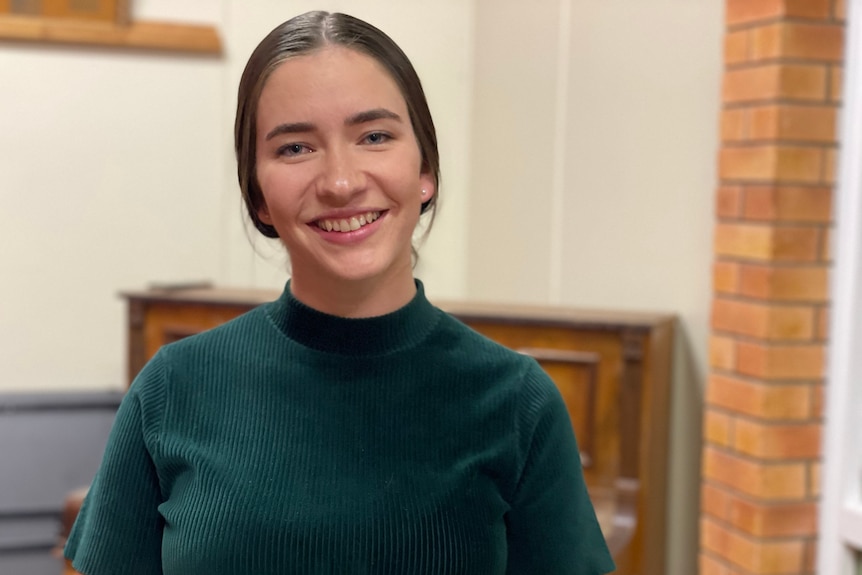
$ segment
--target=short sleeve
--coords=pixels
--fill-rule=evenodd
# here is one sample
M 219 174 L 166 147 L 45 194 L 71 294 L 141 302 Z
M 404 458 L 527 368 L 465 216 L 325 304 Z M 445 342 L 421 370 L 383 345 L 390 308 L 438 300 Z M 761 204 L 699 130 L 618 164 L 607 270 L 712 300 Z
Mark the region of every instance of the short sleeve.
M 506 518 L 508 537 L 508 573 L 515 575 L 527 573 L 541 573 L 545 575 L 598 575 L 610 572 L 615 568 L 587 491 L 580 463 L 579 453 L 567 409 L 554 383 L 542 372 L 527 402 L 534 405 L 535 423 L 528 438 L 526 460 Z
M 93 481 L 68 539 L 64 552 L 77 570 L 85 575 L 162 575 L 161 548 L 163 521 L 158 511 L 161 495 L 158 477 L 151 453 L 154 440 L 150 427 L 150 396 L 162 386 L 163 371 L 158 356 L 142 370 L 121 403 L 112 428 L 101 465 Z

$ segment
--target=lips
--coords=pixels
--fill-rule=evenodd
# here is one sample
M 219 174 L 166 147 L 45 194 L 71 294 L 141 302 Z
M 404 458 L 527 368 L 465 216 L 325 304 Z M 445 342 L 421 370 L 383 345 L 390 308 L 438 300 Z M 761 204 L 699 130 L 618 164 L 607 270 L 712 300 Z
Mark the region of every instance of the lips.
M 312 223 L 322 230 L 329 232 L 336 232 L 345 233 L 355 231 L 376 221 L 382 213 L 378 211 L 370 211 L 365 213 L 345 218 L 323 218 Z

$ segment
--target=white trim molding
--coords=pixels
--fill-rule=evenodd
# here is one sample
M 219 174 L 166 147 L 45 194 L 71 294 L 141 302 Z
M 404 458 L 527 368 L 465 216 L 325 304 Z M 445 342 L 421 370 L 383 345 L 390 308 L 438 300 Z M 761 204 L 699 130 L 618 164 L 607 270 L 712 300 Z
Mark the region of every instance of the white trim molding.
M 846 503 L 839 513 L 839 532 L 843 539 L 843 543 L 857 550 L 862 550 L 862 505 L 858 504 Z
M 831 280 L 830 340 L 823 453 L 822 493 L 818 555 L 818 572 L 822 575 L 849 575 L 858 573 L 857 561 L 862 551 L 862 424 L 862 319 L 862 0 L 847 0 L 847 25 L 845 47 L 843 105 L 839 130 L 841 148 L 839 157 L 835 201 L 835 259 Z

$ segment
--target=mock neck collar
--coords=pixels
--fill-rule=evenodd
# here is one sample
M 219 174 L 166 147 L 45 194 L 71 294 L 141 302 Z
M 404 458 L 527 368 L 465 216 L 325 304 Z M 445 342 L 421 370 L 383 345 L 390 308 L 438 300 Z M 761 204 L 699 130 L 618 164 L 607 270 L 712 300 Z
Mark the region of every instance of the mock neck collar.
M 414 280 L 416 284 L 416 294 L 405 306 L 388 314 L 366 318 L 347 318 L 331 315 L 311 308 L 294 297 L 288 281 L 280 297 L 269 305 L 268 313 L 277 327 L 289 338 L 304 346 L 318 351 L 350 356 L 383 355 L 411 347 L 421 342 L 435 326 L 441 314 L 425 297 L 423 284 L 418 280 Z

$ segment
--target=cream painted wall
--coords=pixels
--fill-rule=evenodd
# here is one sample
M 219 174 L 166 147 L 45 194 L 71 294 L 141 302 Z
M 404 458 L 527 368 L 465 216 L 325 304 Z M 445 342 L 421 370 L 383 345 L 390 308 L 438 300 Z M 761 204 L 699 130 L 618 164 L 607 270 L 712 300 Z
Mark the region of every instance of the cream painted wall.
M 531 4 L 529 11 L 517 0 L 477 0 L 473 164 L 471 177 L 468 294 L 471 299 L 562 304 L 568 306 L 672 312 L 679 317 L 672 391 L 668 574 L 681 575 L 696 572 L 700 433 L 708 331 L 711 248 L 721 66 L 722 0 L 551 0 Z
M 239 0 L 141 0 L 133 4 L 135 18 L 209 23 L 219 27 L 226 53 L 216 58 L 79 48 L 0 43 L 0 229 L 0 392 L 121 388 L 125 377 L 125 308 L 116 293 L 158 282 L 210 280 L 223 284 L 281 287 L 287 276 L 282 251 L 256 239 L 257 255 L 244 231 L 232 149 L 232 129 L 237 81 L 247 57 L 262 35 L 288 17 L 312 8 L 342 9 L 368 19 L 392 35 L 410 55 L 423 78 L 438 126 L 443 166 L 445 207 L 423 252 L 420 271 L 433 297 L 461 298 L 465 289 L 466 196 L 469 149 L 473 5 L 456 0 L 429 3 L 416 0 L 394 4 L 383 0 L 308 2 L 255 1 L 253 10 Z
M 214 200 L 223 184 L 218 171 L 223 149 L 218 123 L 223 114 L 221 63 L 216 59 L 3 43 L 0 47 L 0 175 L 0 391 L 39 391 L 55 389 L 116 388 L 122 383 L 124 355 L 123 308 L 116 292 L 155 281 L 182 281 L 212 277 L 218 269 L 220 206 Z
M 555 112 L 557 76 L 556 59 L 558 40 L 559 3 L 555 0 L 532 3 L 528 11 L 521 0 L 478 0 L 476 6 L 474 100 L 472 140 L 473 169 L 470 176 L 468 252 L 470 256 L 467 278 L 467 295 L 477 299 L 547 303 L 551 262 L 549 247 L 552 241 L 551 208 L 554 179 L 553 162 L 556 117 Z

